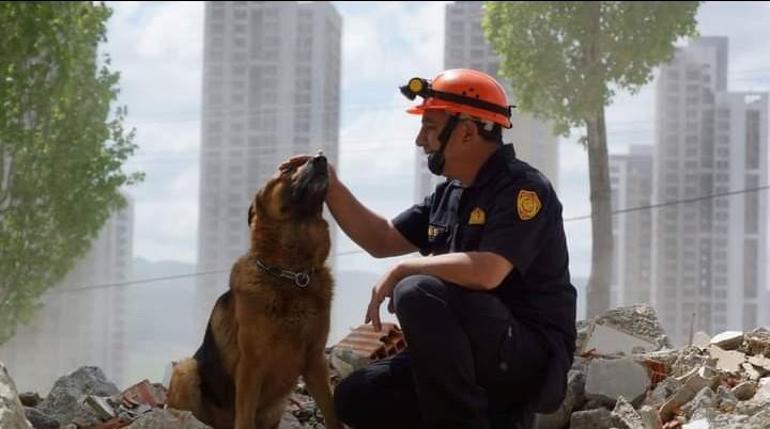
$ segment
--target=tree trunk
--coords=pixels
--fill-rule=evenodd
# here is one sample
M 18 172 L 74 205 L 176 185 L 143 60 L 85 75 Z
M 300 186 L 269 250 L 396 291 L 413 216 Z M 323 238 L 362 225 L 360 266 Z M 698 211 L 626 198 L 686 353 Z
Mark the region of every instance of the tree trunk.
M 602 107 L 595 118 L 587 119 L 587 141 L 589 160 L 590 184 L 590 196 L 592 212 L 592 266 L 588 285 L 587 302 L 587 318 L 590 318 L 608 309 L 610 305 L 610 285 L 612 280 L 613 250 L 611 194 L 609 171 L 608 151 L 606 141 L 606 130 L 604 118 L 604 108 Z

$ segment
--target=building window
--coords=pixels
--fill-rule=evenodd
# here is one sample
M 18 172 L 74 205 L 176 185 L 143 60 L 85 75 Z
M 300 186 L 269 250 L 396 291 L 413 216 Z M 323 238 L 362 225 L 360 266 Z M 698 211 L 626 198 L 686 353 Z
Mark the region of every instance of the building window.
M 464 33 L 465 29 L 465 23 L 462 21 L 451 21 L 449 27 L 450 33 Z
M 744 271 L 744 298 L 757 298 L 758 284 L 758 278 L 757 274 L 758 270 L 758 244 L 757 240 L 749 239 L 744 242 L 744 263 L 743 267 Z
M 747 234 L 757 234 L 759 231 L 759 193 L 755 191 L 746 193 L 745 198 L 745 226 Z M 748 175 L 746 178 L 746 188 L 748 189 L 757 188 L 759 184 L 759 180 L 757 175 Z
M 755 110 L 750 110 L 746 112 L 746 167 L 752 169 L 759 169 L 760 152 L 759 147 L 760 119 L 759 112 Z

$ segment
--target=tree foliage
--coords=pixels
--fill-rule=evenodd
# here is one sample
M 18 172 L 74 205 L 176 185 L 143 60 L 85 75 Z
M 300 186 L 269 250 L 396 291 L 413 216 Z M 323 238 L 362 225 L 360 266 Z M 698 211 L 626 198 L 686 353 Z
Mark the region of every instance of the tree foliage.
M 485 8 L 484 30 L 491 44 L 502 59 L 500 74 L 510 79 L 520 109 L 554 121 L 558 134 L 567 135 L 570 127 L 581 127 L 603 107 L 610 105 L 617 90 L 627 90 L 634 94 L 652 79 L 654 67 L 669 60 L 673 56 L 675 42 L 681 37 L 694 36 L 696 32 L 695 15 L 700 2 L 694 1 L 636 2 L 628 1 L 573 2 L 487 2 Z
M 83 2 L 1 2 L 0 8 L 0 177 L 0 344 L 12 335 L 18 322 L 29 320 L 38 306 L 40 295 L 63 277 L 89 248 L 90 243 L 111 213 L 126 204 L 118 189 L 143 179 L 141 173 L 127 174 L 122 171 L 123 163 L 134 153 L 133 132 L 124 129 L 125 108 L 120 108 L 111 116 L 110 105 L 117 98 L 119 74 L 109 69 L 109 56 L 99 63 L 97 50 L 100 42 L 106 41 L 106 24 L 111 12 L 106 6 Z
M 520 2 L 487 2 L 485 6 L 484 31 L 493 48 L 502 58 L 500 74 L 509 79 L 519 108 L 537 117 L 552 120 L 556 134 L 567 135 L 572 127 L 586 127 L 586 136 L 580 139 L 588 148 L 592 212 L 592 268 L 589 282 L 588 313 L 589 317 L 609 307 L 609 286 L 612 269 L 612 240 L 609 172 L 604 107 L 609 105 L 618 89 L 634 93 L 652 79 L 654 67 L 671 59 L 677 39 L 696 35 L 696 13 L 699 5 L 698 1 L 636 2 L 629 1 L 547 2 L 524 1 Z

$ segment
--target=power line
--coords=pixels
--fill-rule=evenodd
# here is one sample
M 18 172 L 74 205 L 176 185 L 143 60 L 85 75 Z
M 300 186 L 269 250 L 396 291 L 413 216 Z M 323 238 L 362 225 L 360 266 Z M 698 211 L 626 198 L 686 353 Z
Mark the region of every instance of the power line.
M 152 283 L 156 282 L 183 278 L 200 277 L 208 275 L 219 274 L 231 271 L 231 268 L 225 269 L 214 270 L 167 276 L 117 282 L 100 284 L 49 291 L 44 294 L 49 295 L 55 295 L 73 292 L 77 292 L 87 290 L 93 290 L 106 289 L 119 286 L 126 286 L 131 285 Z M 363 249 L 340 252 L 330 255 L 333 257 L 364 253 L 366 252 Z
M 111 283 L 99 284 L 74 288 L 49 291 L 45 295 L 51 295 L 88 290 L 92 290 L 105 289 L 120 286 L 126 286 L 140 284 L 144 284 L 174 279 L 196 277 L 224 273 L 231 269 L 222 269 L 216 270 L 184 274 Z M 770 185 L 756 187 L 708 195 L 641 206 L 621 209 L 612 211 L 610 214 L 614 216 L 619 214 L 684 204 L 738 194 L 742 194 L 770 189 Z M 336 253 L 330 256 L 343 256 L 366 253 L 363 249 L 352 250 Z M 588 215 L 566 218 L 562 221 L 569 222 L 590 219 L 593 215 L 589 214 Z
M 716 198 L 733 195 L 759 191 L 763 190 L 770 189 L 770 186 L 759 186 L 761 187 L 751 188 L 708 195 L 679 200 L 670 201 L 659 203 L 635 207 L 616 210 L 611 212 L 612 215 L 650 209 L 670 206 L 689 203 Z M 592 218 L 592 214 L 564 219 L 564 222 L 583 220 Z

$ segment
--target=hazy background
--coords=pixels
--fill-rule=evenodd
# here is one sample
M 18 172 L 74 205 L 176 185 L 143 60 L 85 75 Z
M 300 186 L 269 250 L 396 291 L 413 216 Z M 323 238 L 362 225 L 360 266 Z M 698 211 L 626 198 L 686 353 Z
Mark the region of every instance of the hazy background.
M 107 2 L 114 10 L 104 51 L 111 54 L 113 68 L 121 72 L 119 104 L 128 105 L 128 126 L 135 127 L 139 154 L 128 163 L 128 171 L 141 170 L 147 174 L 143 183 L 128 190 L 134 202 L 133 279 L 147 279 L 195 272 L 197 246 L 203 26 L 203 2 Z M 397 87 L 413 76 L 433 76 L 443 68 L 445 2 L 398 2 L 379 3 L 333 2 L 343 19 L 340 140 L 338 170 L 341 178 L 366 206 L 390 218 L 414 203 L 415 157 L 414 140 L 420 119 L 403 112 L 410 103 L 399 94 Z M 128 307 L 126 341 L 127 367 L 121 384 L 147 378 L 160 380 L 169 361 L 194 353 L 204 333 L 191 330 L 195 278 L 188 278 L 124 285 Z M 698 14 L 700 34 L 730 37 L 729 90 L 770 90 L 770 2 L 731 3 L 709 2 L 702 5 Z M 361 252 L 338 256 L 334 262 L 337 284 L 330 344 L 340 339 L 350 328 L 362 323 L 371 287 L 394 260 L 376 260 Z M 650 84 L 635 95 L 620 94 L 606 112 L 610 153 L 625 153 L 631 144 L 653 144 L 654 91 Z M 580 133 L 560 142 L 558 193 L 567 218 L 590 214 L 587 153 L 574 142 Z M 565 223 L 570 253 L 570 270 L 581 297 L 590 270 L 591 222 L 584 220 Z M 359 249 L 339 233 L 338 253 Z

